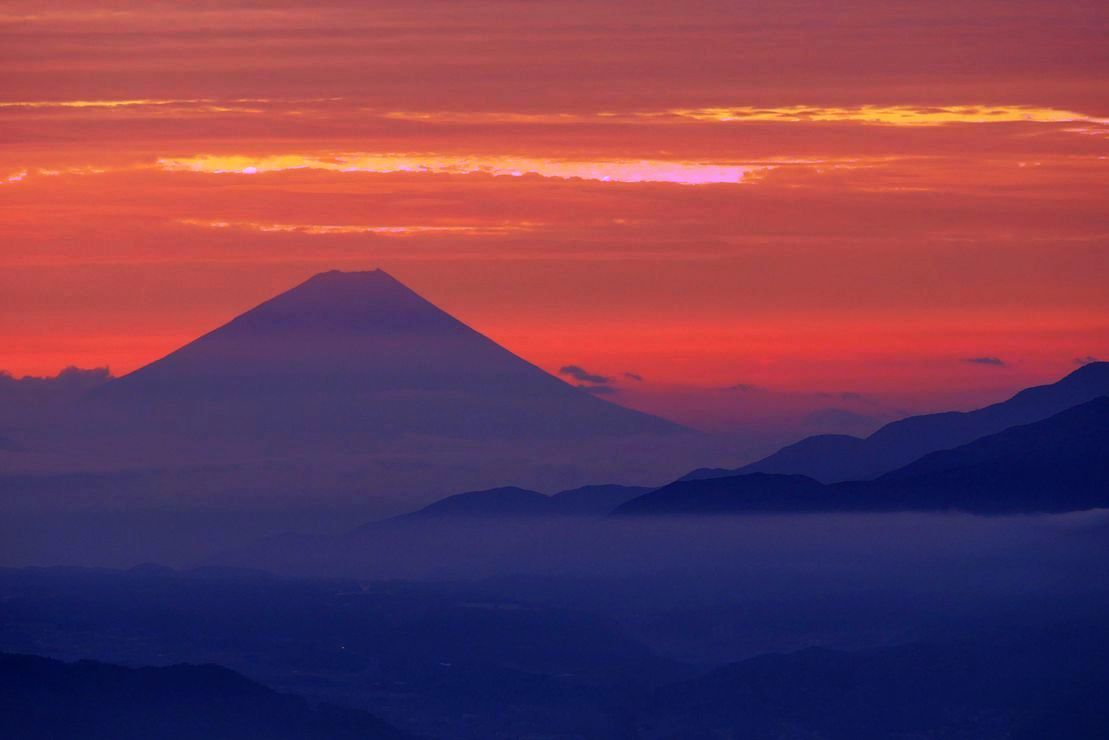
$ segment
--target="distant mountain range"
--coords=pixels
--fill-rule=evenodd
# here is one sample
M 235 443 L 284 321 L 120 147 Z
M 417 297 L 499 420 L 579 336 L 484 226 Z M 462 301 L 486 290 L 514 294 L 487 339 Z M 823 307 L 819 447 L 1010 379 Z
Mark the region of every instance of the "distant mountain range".
M 825 483 L 870 479 L 905 465 L 933 451 L 952 448 L 1011 427 L 1041 420 L 1099 396 L 1109 395 L 1109 362 L 1094 362 L 1077 369 L 1056 383 L 1025 389 L 1006 401 L 969 412 L 948 412 L 909 417 L 886 425 L 866 438 L 843 435 L 824 435 L 808 437 L 761 460 L 735 469 L 702 468 L 683 476 L 684 481 L 752 473 L 793 474 L 804 475 Z
M 464 519 L 538 517 L 574 515 L 600 516 L 612 511 L 616 515 L 664 514 L 669 515 L 757 512 L 875 511 L 932 511 L 955 510 L 979 513 L 1060 512 L 1109 506 L 1109 396 L 1100 396 L 1033 423 L 1017 425 L 951 448 L 932 452 L 875 479 L 826 484 L 803 474 L 725 471 L 706 477 L 688 476 L 658 488 L 619 486 L 588 486 L 550 496 L 513 486 L 451 495 L 414 512 L 360 528 L 364 532 L 383 526 L 414 525 Z M 1009 401 L 971 414 L 938 414 L 918 419 L 960 419 L 987 412 L 991 420 L 1040 411 L 1068 398 L 1085 395 L 1098 387 L 1109 363 L 1098 363 L 1071 374 L 1057 384 L 1024 390 Z M 928 422 L 936 428 L 953 422 Z M 917 423 L 907 418 L 907 429 Z
M 874 480 L 825 485 L 808 476 L 756 472 L 722 477 L 678 481 L 631 500 L 615 509 L 617 515 L 659 515 L 770 512 L 889 511 L 936 511 L 955 510 L 986 514 L 1056 512 L 1109 507 L 1109 397 L 1100 397 L 1038 422 L 1017 426 L 948 450 L 934 452 Z
M 591 517 L 590 536 L 617 543 L 623 530 L 604 528 L 606 517 L 625 521 L 637 517 L 677 517 L 752 514 L 875 512 L 961 512 L 985 515 L 1067 512 L 1109 507 L 1109 396 L 1100 396 L 1036 422 L 1015 426 L 948 449 L 933 452 L 874 479 L 826 484 L 806 475 L 756 472 L 697 479 L 682 479 L 657 488 L 608 485 L 582 487 L 550 496 L 520 487 L 504 487 L 454 494 L 412 512 L 361 526 L 340 535 L 322 536 L 289 532 L 224 552 L 210 562 L 313 573 L 336 572 L 426 573 L 468 565 L 492 570 L 531 558 L 540 562 L 586 529 L 571 522 L 571 517 Z M 1041 392 L 1018 394 L 1018 398 L 1052 397 Z M 1077 376 L 1094 377 L 1099 368 Z
M 1013 427 L 948 450 L 935 452 L 873 480 L 825 484 L 805 475 L 754 473 L 673 482 L 659 488 L 607 485 L 582 487 L 550 496 L 521 487 L 505 487 L 454 494 L 410 513 L 364 525 L 337 536 L 308 535 L 291 532 L 262 539 L 252 545 L 223 553 L 212 562 L 313 572 L 368 568 L 374 572 L 432 572 L 463 563 L 493 565 L 542 552 L 547 545 L 557 551 L 571 517 L 613 518 L 709 516 L 765 513 L 928 512 L 956 511 L 981 514 L 1052 513 L 1109 507 L 1109 397 L 1099 397 L 1040 421 Z M 592 531 L 601 538 L 615 534 L 600 527 Z
M 164 667 L 131 668 L 86 660 L 68 663 L 36 656 L 0 653 L 0 726 L 5 737 L 22 740 L 54 740 L 60 738 L 81 738 L 87 740 L 342 740 L 403 740 L 410 737 L 368 713 L 325 705 L 314 707 L 300 697 L 278 693 L 227 669 L 213 665 L 176 665 Z

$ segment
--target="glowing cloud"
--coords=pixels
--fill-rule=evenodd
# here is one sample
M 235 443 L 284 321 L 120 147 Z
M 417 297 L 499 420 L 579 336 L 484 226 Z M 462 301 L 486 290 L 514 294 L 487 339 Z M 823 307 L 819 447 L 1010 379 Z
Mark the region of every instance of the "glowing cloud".
M 0 184 L 12 184 L 22 182 L 32 175 L 50 177 L 65 175 L 82 175 L 101 174 L 109 171 L 103 168 L 91 167 L 86 166 L 84 167 L 70 167 L 59 169 L 48 169 L 42 168 L 32 169 L 23 169 L 10 174 L 6 177 L 0 178 Z
M 523 232 L 532 230 L 538 225 L 526 222 L 503 224 L 475 225 L 402 225 L 298 224 L 250 222 L 209 221 L 190 219 L 181 219 L 178 223 L 195 226 L 224 229 L 238 229 L 269 233 L 290 233 L 314 235 L 371 234 L 386 236 L 408 236 L 438 234 L 449 234 L 483 236 Z
M 243 98 L 225 99 L 203 98 L 167 99 L 144 99 L 67 100 L 43 101 L 0 101 L 0 108 L 48 109 L 65 108 L 94 109 L 158 107 L 173 106 L 201 106 L 208 110 L 245 110 L 242 105 L 264 105 L 276 102 L 323 102 L 321 98 L 304 101 L 275 101 L 264 98 Z
M 1109 120 L 1067 110 L 1018 105 L 1002 106 L 960 105 L 938 106 L 876 106 L 830 107 L 795 105 L 778 107 L 734 106 L 623 112 L 598 112 L 589 114 L 443 111 L 388 111 L 383 116 L 392 119 L 447 124 L 542 124 L 608 122 L 625 124 L 639 122 L 664 123 L 698 122 L 717 123 L 765 122 L 778 123 L 819 122 L 843 122 L 895 126 L 937 126 L 949 124 L 1029 123 L 1080 123 L 1109 126 Z
M 1109 120 L 1065 110 L 1024 106 L 987 106 L 965 105 L 934 107 L 864 105 L 856 107 L 829 107 L 791 106 L 775 108 L 738 107 L 675 109 L 662 114 L 642 114 L 647 116 L 670 115 L 701 121 L 724 122 L 852 122 L 896 126 L 934 126 L 950 124 L 978 124 L 1024 122 L 1043 123 L 1063 123 L 1084 122 L 1109 125 Z
M 30 108 L 34 109 L 47 108 L 114 108 L 148 106 L 154 106 L 209 103 L 214 101 L 195 99 L 172 99 L 168 100 L 148 99 L 128 99 L 126 100 L 79 100 L 57 101 L 0 101 L 0 108 Z
M 754 106 L 728 106 L 645 110 L 557 112 L 414 110 L 385 110 L 368 106 L 363 101 L 338 97 L 320 98 L 146 98 L 122 99 L 0 101 L 0 109 L 54 110 L 81 109 L 87 112 L 137 110 L 146 115 L 155 112 L 178 114 L 193 113 L 289 114 L 322 113 L 329 115 L 352 114 L 365 117 L 443 125 L 509 125 L 596 124 L 601 123 L 658 125 L 688 123 L 852 123 L 902 127 L 1005 123 L 1076 124 L 1075 133 L 1097 133 L 1109 125 L 1109 119 L 1065 109 L 1024 105 L 983 105 L 961 104 L 930 106 L 904 105 L 881 105 L 833 106 L 797 105 L 766 107 Z
M 325 157 L 306 155 L 275 155 L 263 157 L 203 155 L 192 157 L 159 159 L 157 165 L 165 171 L 222 174 L 254 174 L 303 169 L 337 172 L 464 174 L 482 174 L 494 176 L 514 176 L 535 175 L 551 178 L 630 183 L 657 182 L 693 185 L 741 182 L 755 167 L 738 165 L 656 160 L 577 161 L 503 156 L 471 156 L 349 153 Z

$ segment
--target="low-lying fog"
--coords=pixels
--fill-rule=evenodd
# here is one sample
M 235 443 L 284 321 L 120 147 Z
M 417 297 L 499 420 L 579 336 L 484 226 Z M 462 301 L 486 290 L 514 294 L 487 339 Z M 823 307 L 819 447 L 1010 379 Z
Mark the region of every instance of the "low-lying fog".
M 244 516 L 160 513 L 140 521 L 109 517 L 72 518 L 48 534 L 15 531 L 10 520 L 4 521 L 4 565 L 100 565 L 120 568 L 153 561 L 183 568 L 206 566 L 259 569 L 283 576 L 355 580 L 336 589 L 375 592 L 391 581 L 422 581 L 426 588 L 443 589 L 469 608 L 539 605 L 602 615 L 620 625 L 624 634 L 665 656 L 695 663 L 713 664 L 773 651 L 787 651 L 813 644 L 849 648 L 965 634 L 984 634 L 1023 625 L 1084 618 L 1109 609 L 1109 509 L 1061 515 L 983 517 L 958 514 L 859 514 L 670 519 L 578 518 L 395 520 L 349 528 L 344 535 L 257 535 L 264 522 Z M 15 559 L 10 553 L 34 539 L 41 547 L 33 561 Z
M 672 519 L 575 517 L 494 519 L 464 517 L 427 521 L 395 520 L 361 526 L 338 535 L 265 534 L 269 523 L 263 515 L 193 511 L 116 515 L 109 512 L 57 515 L 49 520 L 24 521 L 6 517 L 3 526 L 1 565 L 75 565 L 125 568 L 148 561 L 179 567 L 215 565 L 260 569 L 283 575 L 381 580 L 474 580 L 513 576 L 573 579 L 643 579 L 666 584 L 666 591 L 682 599 L 745 590 L 792 593 L 804 590 L 894 587 L 943 592 L 953 599 L 982 590 L 1048 593 L 1053 587 L 1101 580 L 1100 569 L 1091 567 L 1109 552 L 1109 510 L 1046 516 L 983 517 L 959 514 L 890 514 L 796 515 Z

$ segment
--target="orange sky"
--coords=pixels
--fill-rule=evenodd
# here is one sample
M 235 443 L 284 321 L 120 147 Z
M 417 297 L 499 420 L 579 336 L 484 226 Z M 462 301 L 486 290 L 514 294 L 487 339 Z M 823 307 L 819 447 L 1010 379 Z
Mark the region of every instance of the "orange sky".
M 614 378 L 614 399 L 704 425 L 728 425 L 840 406 L 872 421 L 919 409 L 974 405 L 1070 371 L 1081 358 L 1109 356 L 1109 48 L 1103 43 L 1109 12 L 1103 2 L 578 2 L 78 2 L 0 2 L 0 367 L 16 374 L 51 374 L 67 364 L 131 370 L 319 270 L 383 267 L 442 307 L 552 372 L 569 363 Z

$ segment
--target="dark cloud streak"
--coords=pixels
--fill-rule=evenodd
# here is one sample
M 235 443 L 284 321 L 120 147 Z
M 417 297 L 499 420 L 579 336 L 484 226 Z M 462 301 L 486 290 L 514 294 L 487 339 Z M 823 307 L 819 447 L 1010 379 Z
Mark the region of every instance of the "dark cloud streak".
M 592 373 L 577 365 L 567 365 L 560 368 L 558 372 L 561 375 L 569 377 L 582 383 L 586 383 L 602 385 L 607 385 L 612 383 L 612 377 Z

